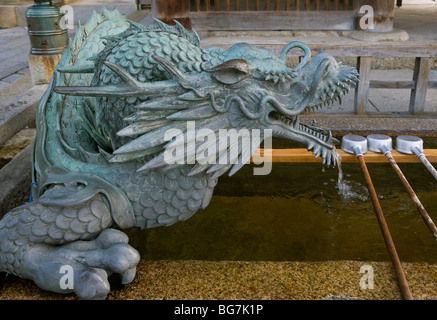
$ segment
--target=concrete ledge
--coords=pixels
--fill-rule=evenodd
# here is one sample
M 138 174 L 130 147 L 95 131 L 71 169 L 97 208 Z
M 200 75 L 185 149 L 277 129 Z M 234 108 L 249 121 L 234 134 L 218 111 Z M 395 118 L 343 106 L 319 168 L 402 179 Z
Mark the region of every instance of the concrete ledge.
M 389 133 L 398 134 L 410 134 L 433 135 L 437 134 L 437 117 L 433 116 L 396 116 L 385 116 L 334 114 L 324 115 L 304 115 L 299 118 L 305 123 L 310 123 L 314 118 L 318 127 L 338 133 L 376 133 L 385 134 Z
M 0 89 L 0 106 L 4 106 L 12 102 L 14 99 L 33 87 L 31 76 L 29 72 L 28 72 L 23 75 L 17 79 Z
M 36 129 L 34 128 L 25 128 L 19 132 L 1 146 L 0 151 L 0 169 L 2 168 L 14 158 L 24 149 L 34 141 Z
M 9 211 L 15 207 L 24 204 L 29 198 L 30 194 L 31 172 L 32 167 L 31 165 L 32 145 L 29 145 L 7 164 L 0 170 L 0 218 Z
M 0 28 L 9 28 L 13 27 L 17 25 L 17 17 L 15 9 L 15 6 L 11 5 L 0 5 Z
M 36 107 L 40 99 L 47 87 L 47 85 L 41 85 L 39 86 L 35 86 L 22 94 L 6 105 L 0 106 L 0 145 L 9 139 L 15 134 L 27 126 L 34 126 Z
M 368 32 L 355 30 L 353 31 L 346 31 L 341 34 L 344 36 L 353 39 L 363 41 L 408 41 L 410 37 L 406 31 L 401 29 L 395 29 L 390 32 Z

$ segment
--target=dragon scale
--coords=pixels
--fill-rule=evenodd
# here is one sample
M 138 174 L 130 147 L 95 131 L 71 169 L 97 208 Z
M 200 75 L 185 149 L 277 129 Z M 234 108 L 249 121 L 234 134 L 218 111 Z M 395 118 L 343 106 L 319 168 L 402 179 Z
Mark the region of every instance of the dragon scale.
M 335 140 L 330 132 L 299 122 L 299 114 L 306 110 L 313 110 L 339 99 L 358 81 L 356 69 L 338 64 L 330 55 L 320 53 L 312 57 L 309 48 L 300 42 L 290 42 L 278 57 L 265 48 L 239 43 L 226 50 L 219 48 L 202 48 L 197 34 L 188 32 L 180 25 L 170 26 L 156 20 L 154 24 L 145 26 L 129 21 L 116 10 L 109 11 L 104 8 L 99 14 L 95 12 L 87 23 L 79 28 L 59 62 L 50 84 L 38 105 L 36 117 L 37 132 L 33 156 L 33 181 L 37 183 L 33 201 L 12 210 L 0 220 L 0 270 L 32 280 L 43 289 L 61 293 L 75 292 L 82 299 L 104 299 L 110 290 L 108 276 L 118 272 L 125 284 L 132 282 L 140 258 L 138 252 L 128 244 L 127 236 L 119 230 L 132 227 L 149 228 L 169 225 L 187 219 L 199 210 L 207 207 L 220 176 L 237 172 L 249 159 L 267 136 L 262 135 L 257 143 L 238 142 L 238 153 L 231 153 L 235 145 L 222 145 L 215 134 L 224 129 L 237 132 L 270 131 L 274 137 L 299 141 L 328 165 L 335 164 Z M 304 60 L 292 69 L 285 64 L 286 54 L 296 46 L 305 52 Z M 188 152 L 188 147 L 169 164 L 166 151 L 175 150 L 183 144 L 190 145 L 194 151 L 202 150 L 203 163 Z M 60 286 L 60 267 L 70 265 L 74 271 L 74 285 L 66 288 Z M 189 127 L 194 124 L 199 131 L 208 130 L 215 137 L 201 140 L 190 134 Z M 220 159 L 236 160 L 226 162 Z

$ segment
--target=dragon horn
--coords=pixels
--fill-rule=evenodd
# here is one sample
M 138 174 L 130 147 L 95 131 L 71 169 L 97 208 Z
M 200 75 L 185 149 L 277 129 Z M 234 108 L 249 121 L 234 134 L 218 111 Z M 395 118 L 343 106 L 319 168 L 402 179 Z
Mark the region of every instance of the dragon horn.
M 104 61 L 103 64 L 119 76 L 128 86 L 129 87 L 135 88 L 139 88 L 141 87 L 141 83 L 136 80 L 132 75 L 125 70 L 119 66 L 113 63 L 108 61 Z
M 178 82 L 170 80 L 159 81 L 146 83 L 142 83 L 138 81 L 125 70 L 119 66 L 108 61 L 103 61 L 104 65 L 106 66 L 119 76 L 126 84 L 126 86 L 58 86 L 54 88 L 55 93 L 77 96 L 116 96 L 120 97 L 131 96 L 163 95 L 178 92 L 181 88 Z
M 299 41 L 295 41 L 286 45 L 283 49 L 280 56 L 280 59 L 285 62 L 286 61 L 286 57 L 289 51 L 294 48 L 300 48 L 304 51 L 305 55 L 303 59 L 295 69 L 299 69 L 306 65 L 310 60 L 311 58 L 311 51 L 308 46 L 307 46 L 303 43 Z
M 88 63 L 88 64 L 76 66 L 68 66 L 58 67 L 57 70 L 58 71 L 62 73 L 94 73 L 94 63 Z
M 179 69 L 178 69 L 168 61 L 161 57 L 156 55 L 152 55 L 152 58 L 168 72 L 173 78 L 175 80 L 179 82 L 185 82 L 185 80 L 186 80 L 184 76 L 180 71 Z

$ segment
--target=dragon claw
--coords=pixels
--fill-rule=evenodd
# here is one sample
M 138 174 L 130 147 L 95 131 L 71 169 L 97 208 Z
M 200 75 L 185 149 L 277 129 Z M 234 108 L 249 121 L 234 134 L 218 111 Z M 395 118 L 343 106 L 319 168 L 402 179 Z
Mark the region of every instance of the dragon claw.
M 128 237 L 118 230 L 107 229 L 93 241 L 78 241 L 65 245 L 57 247 L 45 245 L 36 245 L 30 249 L 25 262 L 26 273 L 43 289 L 63 293 L 75 292 L 80 299 L 105 299 L 110 290 L 108 276 L 114 273 L 120 274 L 123 284 L 128 284 L 134 279 L 137 265 L 140 259 L 139 252 L 126 243 Z M 66 266 L 71 270 L 70 286 L 62 287 L 64 273 L 60 271 Z M 44 268 L 33 269 L 39 265 L 44 265 Z
M 308 150 L 312 152 L 315 158 L 317 158 L 321 157 L 322 161 L 322 164 L 327 166 L 328 167 L 332 166 L 335 167 L 336 165 L 336 161 L 337 161 L 335 149 L 331 150 L 326 148 L 322 146 L 315 145 L 314 147 L 309 147 Z
M 104 269 L 96 268 L 87 268 L 79 274 L 79 279 L 75 283 L 75 291 L 78 296 L 82 299 L 104 300 L 111 289 L 107 278 L 108 275 Z

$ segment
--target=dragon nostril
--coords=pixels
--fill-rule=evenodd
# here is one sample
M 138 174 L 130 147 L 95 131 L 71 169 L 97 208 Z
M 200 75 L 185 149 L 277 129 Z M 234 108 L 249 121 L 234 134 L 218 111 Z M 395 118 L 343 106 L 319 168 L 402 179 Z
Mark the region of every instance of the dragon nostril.
M 270 121 L 271 121 L 279 119 L 279 113 L 276 111 L 273 111 L 269 112 L 267 116 Z

